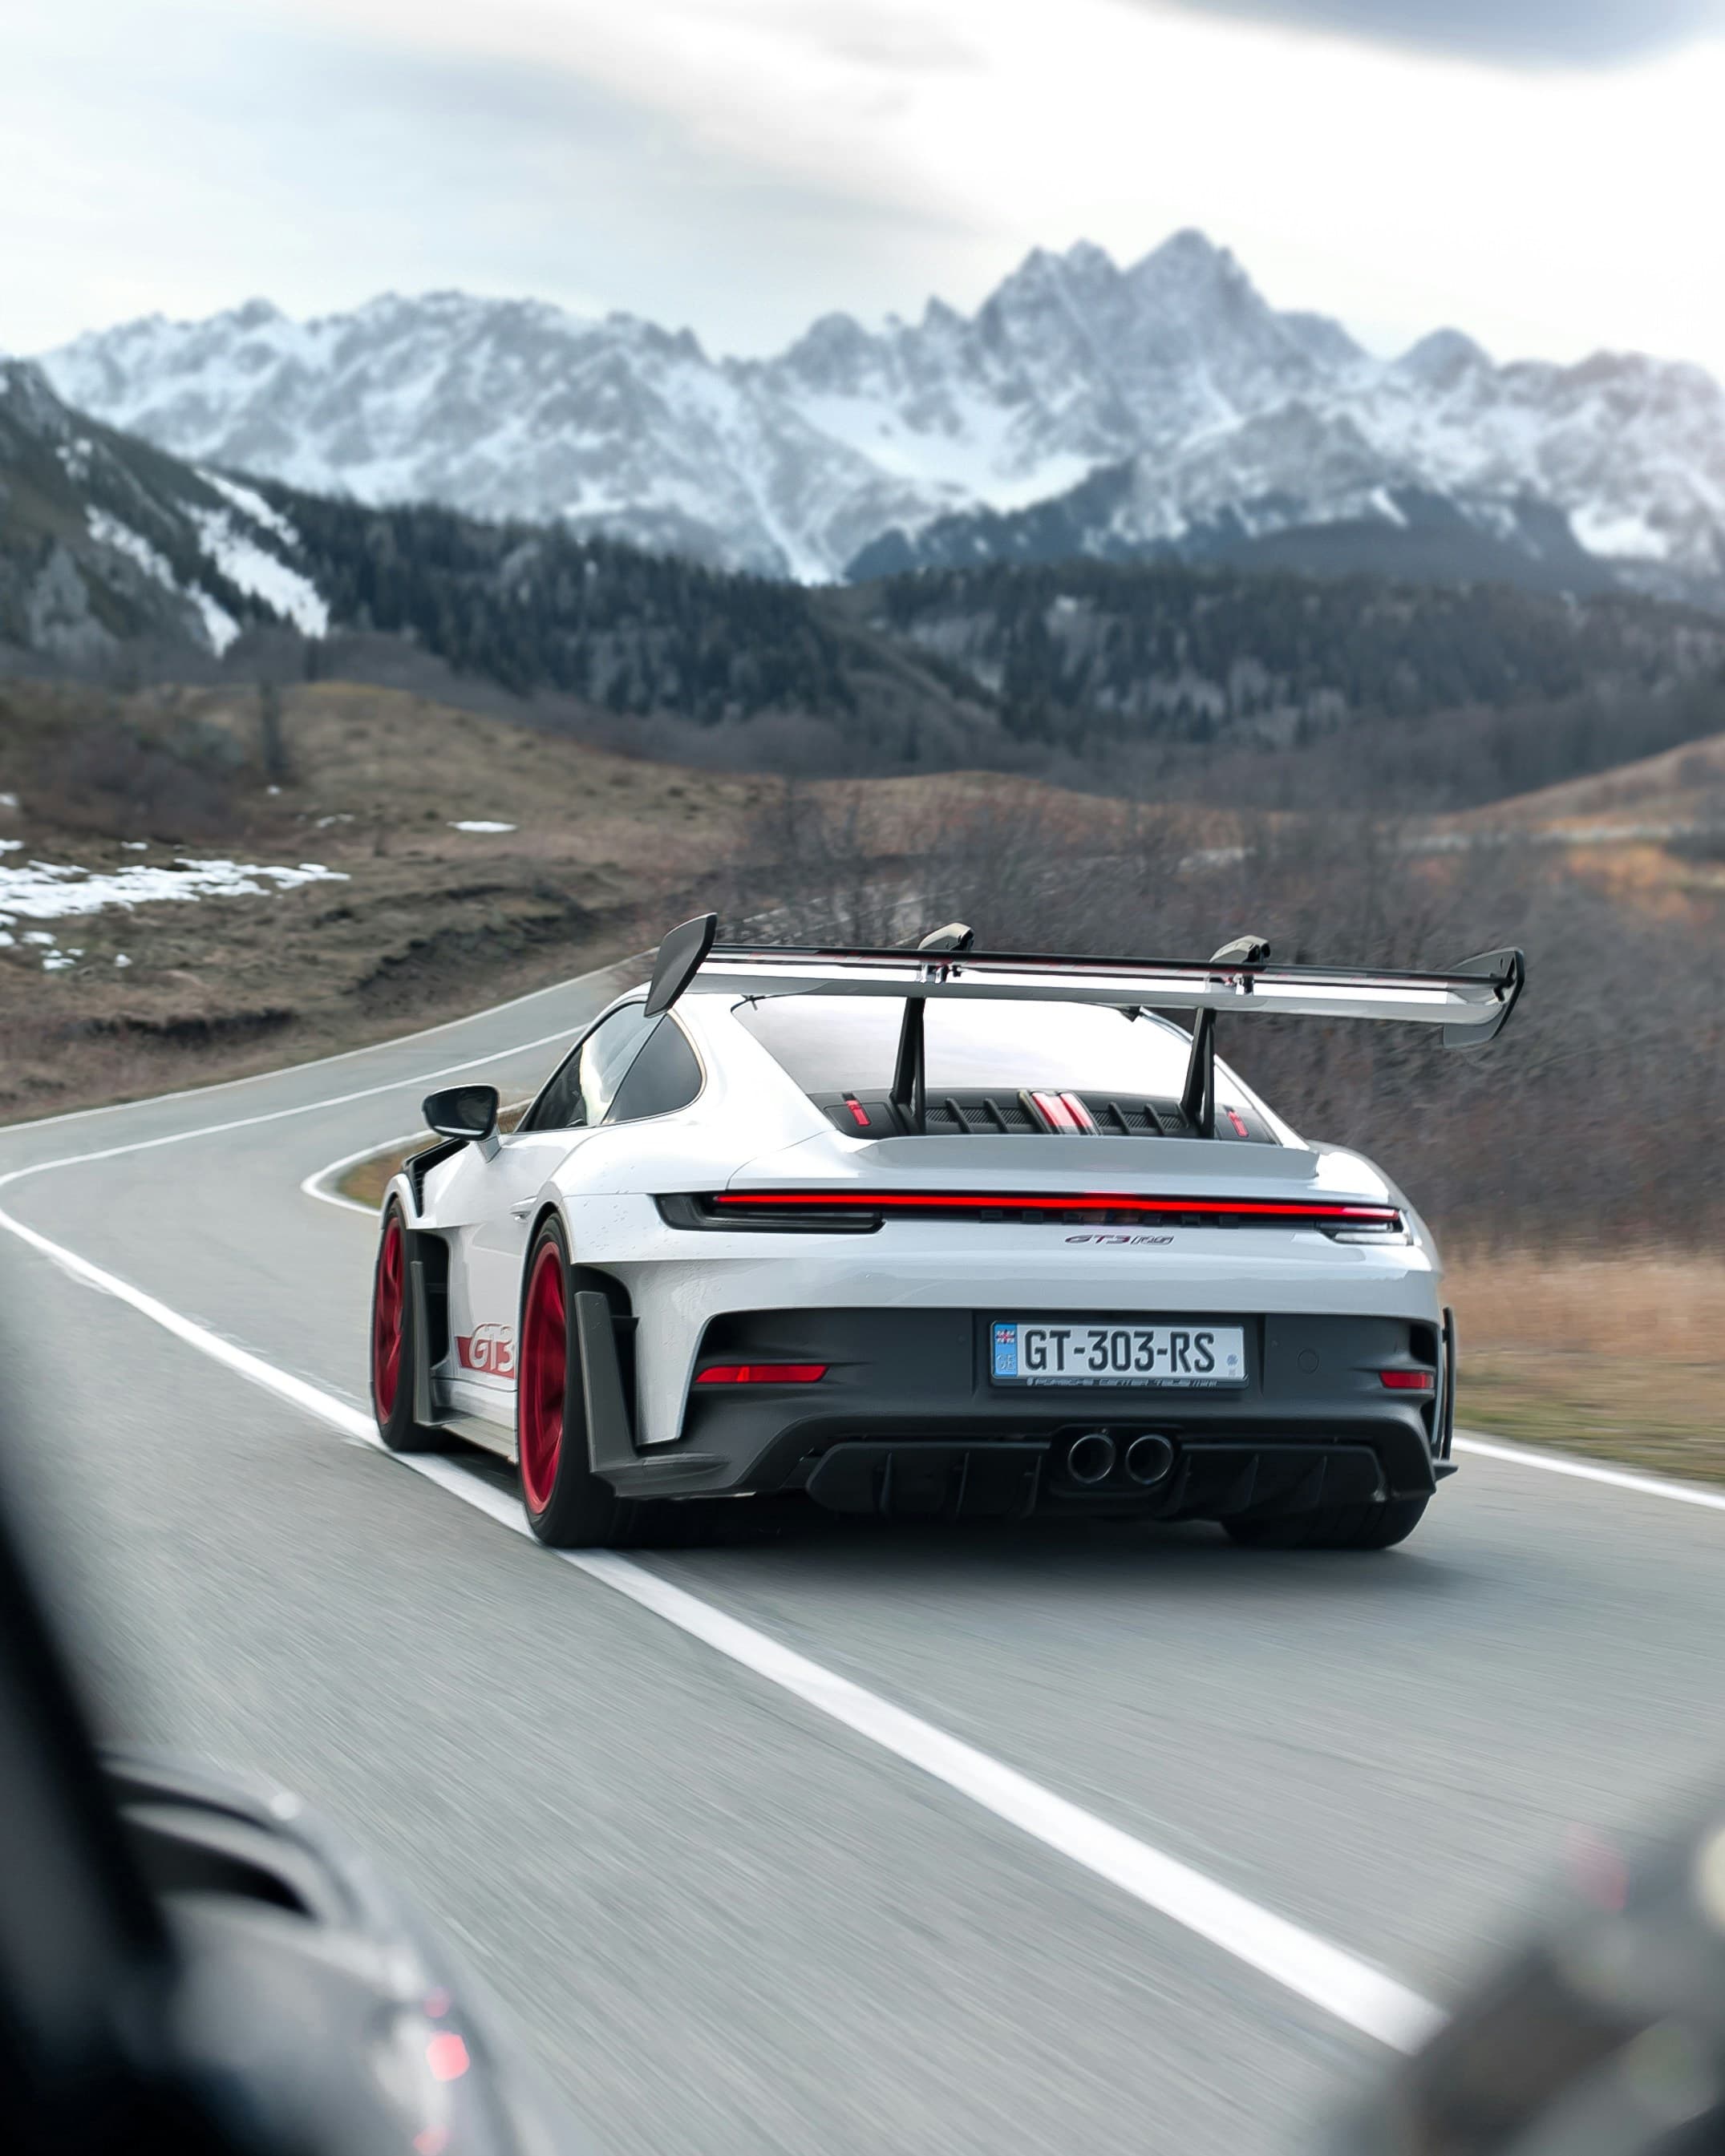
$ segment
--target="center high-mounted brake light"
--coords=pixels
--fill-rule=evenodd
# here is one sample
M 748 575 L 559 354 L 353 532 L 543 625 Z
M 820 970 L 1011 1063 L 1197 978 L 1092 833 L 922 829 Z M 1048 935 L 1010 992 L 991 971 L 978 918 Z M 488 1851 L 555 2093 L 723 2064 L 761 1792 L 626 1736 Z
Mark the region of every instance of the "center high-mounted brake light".
M 1076 1093 L 1034 1091 L 1027 1097 L 1049 1132 L 1063 1134 L 1096 1134 L 1098 1127 L 1086 1103 Z

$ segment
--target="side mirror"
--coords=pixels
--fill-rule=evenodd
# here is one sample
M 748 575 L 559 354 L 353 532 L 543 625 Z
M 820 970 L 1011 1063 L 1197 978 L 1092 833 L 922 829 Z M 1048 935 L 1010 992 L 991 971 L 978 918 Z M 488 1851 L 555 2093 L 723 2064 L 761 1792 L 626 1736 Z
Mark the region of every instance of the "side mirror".
M 498 1116 L 500 1096 L 496 1088 L 488 1086 L 462 1086 L 442 1090 L 426 1096 L 421 1106 L 427 1127 L 440 1137 L 476 1142 L 489 1159 L 498 1151 Z

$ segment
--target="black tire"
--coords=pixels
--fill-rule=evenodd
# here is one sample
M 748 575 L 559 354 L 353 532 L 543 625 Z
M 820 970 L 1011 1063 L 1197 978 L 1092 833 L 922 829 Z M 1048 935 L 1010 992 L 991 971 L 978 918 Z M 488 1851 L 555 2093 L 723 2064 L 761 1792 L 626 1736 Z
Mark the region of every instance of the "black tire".
M 1248 1548 L 1381 1550 L 1399 1543 L 1413 1532 L 1425 1513 L 1430 1499 L 1421 1496 L 1373 1504 L 1329 1508 L 1277 1517 L 1230 1518 L 1220 1523 L 1234 1542 Z
M 531 1245 L 523 1275 L 516 1417 L 517 1468 L 522 1503 L 531 1532 L 542 1543 L 561 1548 L 619 1547 L 634 1539 L 637 1505 L 620 1499 L 592 1470 L 571 1286 L 569 1254 L 562 1225 L 554 1219 L 547 1220 Z
M 374 1273 L 371 1319 L 371 1373 L 372 1403 L 379 1437 L 385 1448 L 401 1455 L 434 1450 L 441 1441 L 438 1430 L 416 1423 L 413 1415 L 414 1374 L 418 1349 L 410 1270 L 413 1239 L 398 1201 L 392 1199 L 384 1212 Z

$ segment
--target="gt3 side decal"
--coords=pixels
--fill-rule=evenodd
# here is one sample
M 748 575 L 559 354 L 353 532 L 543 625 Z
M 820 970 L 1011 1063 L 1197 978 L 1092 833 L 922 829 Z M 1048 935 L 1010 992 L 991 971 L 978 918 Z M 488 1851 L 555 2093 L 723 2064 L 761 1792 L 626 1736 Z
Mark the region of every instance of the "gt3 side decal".
M 511 1328 L 490 1322 L 478 1326 L 470 1336 L 457 1336 L 455 1342 L 459 1361 L 463 1368 L 480 1374 L 512 1383 L 515 1378 L 513 1333 Z

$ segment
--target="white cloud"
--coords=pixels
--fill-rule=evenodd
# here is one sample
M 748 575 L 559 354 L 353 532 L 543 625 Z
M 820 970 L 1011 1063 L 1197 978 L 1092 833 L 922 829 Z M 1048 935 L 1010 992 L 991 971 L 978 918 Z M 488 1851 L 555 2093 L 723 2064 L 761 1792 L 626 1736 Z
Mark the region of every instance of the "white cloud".
M 1720 278 L 1712 146 L 1725 97 L 1725 45 L 1707 40 L 1623 63 L 1527 73 L 1147 0 L 260 0 L 240 19 L 211 0 L 65 0 L 12 33 L 0 95 L 0 344 L 27 349 L 131 311 L 202 311 L 262 290 L 298 312 L 434 284 L 536 292 L 586 311 L 616 304 L 694 327 L 719 349 L 766 349 L 827 307 L 914 310 L 932 290 L 969 305 L 1030 245 L 1093 237 L 1128 259 L 1189 223 L 1231 246 L 1276 301 L 1334 311 L 1373 342 L 1392 345 L 1453 320 L 1502 355 L 1635 344 L 1725 368 L 1725 279 Z

